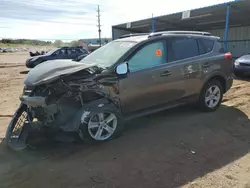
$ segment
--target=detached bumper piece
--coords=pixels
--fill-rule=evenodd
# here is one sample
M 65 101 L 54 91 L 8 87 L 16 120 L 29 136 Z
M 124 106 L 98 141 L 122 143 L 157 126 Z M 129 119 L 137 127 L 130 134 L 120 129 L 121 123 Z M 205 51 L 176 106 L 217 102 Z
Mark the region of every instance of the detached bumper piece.
M 30 97 L 28 96 L 21 96 L 20 99 L 22 102 L 28 106 L 33 107 L 47 107 L 46 100 L 46 98 L 45 97 L 35 96 Z

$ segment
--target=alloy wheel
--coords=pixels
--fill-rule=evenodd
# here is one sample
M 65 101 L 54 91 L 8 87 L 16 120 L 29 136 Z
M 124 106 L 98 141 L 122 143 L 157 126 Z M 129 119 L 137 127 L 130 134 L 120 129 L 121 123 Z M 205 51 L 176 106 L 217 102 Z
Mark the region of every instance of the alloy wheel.
M 90 136 L 94 139 L 99 141 L 103 141 L 108 139 L 113 135 L 116 130 L 117 126 L 117 117 L 112 113 L 98 113 L 100 114 L 95 114 L 95 115 L 91 117 L 88 123 L 88 131 Z
M 205 101 L 206 105 L 210 108 L 213 108 L 217 106 L 220 101 L 221 96 L 221 92 L 219 87 L 216 85 L 214 85 L 210 87 L 209 88 L 206 93 L 205 96 Z

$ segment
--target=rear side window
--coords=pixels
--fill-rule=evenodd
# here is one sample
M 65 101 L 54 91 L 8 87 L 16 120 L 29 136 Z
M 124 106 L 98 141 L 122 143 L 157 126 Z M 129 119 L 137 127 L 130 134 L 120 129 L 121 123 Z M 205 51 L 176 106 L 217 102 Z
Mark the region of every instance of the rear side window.
M 213 50 L 214 42 L 213 40 L 205 39 L 198 39 L 199 48 L 200 54 L 205 54 L 211 52 Z
M 188 58 L 194 57 L 199 55 L 199 53 L 198 44 L 196 40 L 191 38 L 178 38 L 176 39 L 172 39 L 169 44 L 169 53 L 168 60 L 169 62 L 174 61 L 176 61 Z
M 218 48 L 219 53 L 225 53 L 224 47 L 222 45 L 220 41 L 216 41 L 214 45 L 216 48 L 217 46 L 217 50 Z

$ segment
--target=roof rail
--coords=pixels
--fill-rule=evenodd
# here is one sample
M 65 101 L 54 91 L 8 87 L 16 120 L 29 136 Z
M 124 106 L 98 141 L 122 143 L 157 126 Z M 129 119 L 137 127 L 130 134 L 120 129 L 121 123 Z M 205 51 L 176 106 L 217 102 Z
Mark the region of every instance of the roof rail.
M 150 37 L 161 36 L 167 34 L 187 34 L 200 35 L 211 36 L 211 33 L 207 32 L 197 31 L 165 31 L 161 32 L 158 32 L 152 33 L 149 35 L 149 39 Z
M 123 35 L 118 38 L 125 38 L 129 37 L 138 36 L 149 35 L 149 33 L 132 33 L 124 35 Z

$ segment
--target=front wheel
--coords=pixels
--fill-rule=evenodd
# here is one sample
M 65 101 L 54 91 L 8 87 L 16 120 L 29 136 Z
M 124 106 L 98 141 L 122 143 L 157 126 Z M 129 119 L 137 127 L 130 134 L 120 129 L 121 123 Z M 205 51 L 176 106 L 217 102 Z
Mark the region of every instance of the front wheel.
M 80 131 L 80 136 L 82 139 L 86 138 L 91 141 L 98 142 L 102 142 L 107 141 L 113 139 L 117 137 L 122 133 L 123 127 L 123 121 L 122 117 L 119 112 L 110 110 L 104 110 L 106 111 L 95 113 L 91 113 L 84 124 L 82 124 Z
M 223 96 L 223 88 L 221 84 L 218 80 L 211 80 L 206 83 L 201 92 L 198 103 L 199 106 L 202 111 L 210 112 L 214 111 L 220 106 Z
M 27 147 L 27 143 L 26 142 L 28 137 L 28 133 L 30 128 L 30 125 L 28 119 L 28 109 L 26 105 L 22 104 L 21 104 L 8 126 L 6 133 L 5 140 L 7 147 L 8 147 L 14 150 L 22 150 L 26 148 Z

